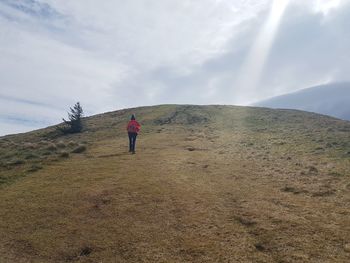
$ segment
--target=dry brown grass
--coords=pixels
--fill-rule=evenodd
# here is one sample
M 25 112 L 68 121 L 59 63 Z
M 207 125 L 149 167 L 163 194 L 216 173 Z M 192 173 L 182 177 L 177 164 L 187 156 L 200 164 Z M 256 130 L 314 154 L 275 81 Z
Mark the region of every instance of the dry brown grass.
M 313 114 L 303 130 L 298 126 L 291 131 L 288 122 L 293 127 L 293 119 L 305 113 L 268 111 L 268 121 L 255 110 L 217 106 L 194 110 L 193 116 L 182 115 L 189 110 L 184 106 L 176 115 L 172 112 L 176 106 L 160 106 L 106 114 L 106 116 L 87 119 L 89 135 L 77 135 L 71 140 L 78 141 L 84 139 L 89 143 L 86 153 L 47 163 L 43 168 L 18 179 L 0 190 L 0 262 L 65 262 L 69 261 L 86 262 L 349 262 L 350 212 L 349 157 L 343 155 L 349 145 L 345 143 L 349 137 L 346 132 L 323 134 L 323 126 L 332 125 L 333 130 L 350 128 L 348 123 L 329 120 L 315 120 Z M 130 155 L 127 151 L 127 140 L 124 129 L 129 113 L 136 112 L 144 126 L 137 143 L 137 155 Z M 310 153 L 320 144 L 327 144 L 332 139 L 345 146 L 320 153 Z M 272 120 L 285 117 L 286 121 L 280 125 Z M 102 122 L 111 123 L 109 117 L 116 121 L 107 129 Z M 320 137 L 328 137 L 322 142 L 314 141 Z M 14 170 L 2 170 L 1 173 L 15 173 Z M 231 123 L 228 127 L 223 125 L 224 121 Z

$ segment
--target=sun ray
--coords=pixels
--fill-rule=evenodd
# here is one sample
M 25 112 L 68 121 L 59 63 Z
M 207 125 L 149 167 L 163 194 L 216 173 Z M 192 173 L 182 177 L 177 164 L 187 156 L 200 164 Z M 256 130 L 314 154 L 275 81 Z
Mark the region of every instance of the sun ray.
M 270 12 L 268 18 L 262 28 L 247 56 L 240 70 L 239 71 L 237 79 L 233 89 L 236 90 L 244 91 L 245 94 L 249 94 L 252 98 L 248 100 L 254 101 L 254 93 L 261 76 L 265 63 L 272 45 L 280 23 L 282 17 L 289 2 L 289 0 L 274 0 L 272 4 Z M 242 101 L 242 105 L 251 102 L 249 101 Z

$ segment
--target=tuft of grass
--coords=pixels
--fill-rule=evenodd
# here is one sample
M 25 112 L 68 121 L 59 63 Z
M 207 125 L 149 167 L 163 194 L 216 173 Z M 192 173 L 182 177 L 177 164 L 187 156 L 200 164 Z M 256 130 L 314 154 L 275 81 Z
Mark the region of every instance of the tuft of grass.
M 41 140 L 39 143 L 40 145 L 44 145 L 44 146 L 49 144 L 49 142 L 45 140 Z
M 304 190 L 298 189 L 294 187 L 288 186 L 286 186 L 281 189 L 283 192 L 287 192 L 295 194 L 306 193 L 306 191 Z
M 72 150 L 71 152 L 74 153 L 82 153 L 82 152 L 86 151 L 87 147 L 84 145 L 79 145 L 79 146 Z
M 40 157 L 36 154 L 34 153 L 29 153 L 27 154 L 26 154 L 24 158 L 27 160 L 32 159 L 36 159 Z
M 93 249 L 90 247 L 89 247 L 86 246 L 82 248 L 80 252 L 80 256 L 79 254 L 80 257 L 85 256 L 87 256 L 92 253 Z
M 338 172 L 333 172 L 335 171 L 329 173 L 330 176 L 340 177 L 344 175 Z
M 332 190 L 320 191 L 312 194 L 313 197 L 325 197 L 330 196 L 335 194 L 335 190 L 331 189 Z
M 70 157 L 69 156 L 69 152 L 65 151 L 63 151 L 59 153 L 59 157 L 66 158 Z
M 7 167 L 7 164 L 5 162 L 1 161 L 0 162 L 0 167 Z
M 256 243 L 255 245 L 254 243 L 255 248 L 259 251 L 263 251 L 266 250 L 265 246 L 264 245 L 260 243 Z
M 252 226 L 256 224 L 257 223 L 253 220 L 252 219 L 240 216 L 236 216 L 235 219 L 241 224 L 245 226 Z
M 53 143 L 49 144 L 46 148 L 47 150 L 52 151 L 56 151 L 57 150 L 57 146 Z
M 317 147 L 316 146 L 315 151 L 321 151 L 325 149 L 322 147 Z
M 25 163 L 25 161 L 21 159 L 14 159 L 10 161 L 7 163 L 7 164 L 11 166 L 15 166 L 20 165 Z
M 29 172 L 34 172 L 39 170 L 43 168 L 42 165 L 38 164 L 35 164 L 31 165 L 31 167 L 26 171 Z
M 309 166 L 308 169 L 308 173 L 311 174 L 318 174 L 318 169 L 314 166 Z
M 38 147 L 39 146 L 35 143 L 28 142 L 24 143 L 24 148 L 27 149 L 37 149 Z
M 63 141 L 59 141 L 56 145 L 58 148 L 62 148 L 61 149 L 66 147 L 66 145 Z
M 26 174 L 22 172 L 21 173 L 17 173 L 13 175 L 9 176 L 10 175 L 1 175 L 0 173 L 0 185 L 8 185 L 15 182 L 17 180 L 26 176 Z
M 78 145 L 78 143 L 74 141 L 69 141 L 68 144 L 68 146 L 73 147 Z

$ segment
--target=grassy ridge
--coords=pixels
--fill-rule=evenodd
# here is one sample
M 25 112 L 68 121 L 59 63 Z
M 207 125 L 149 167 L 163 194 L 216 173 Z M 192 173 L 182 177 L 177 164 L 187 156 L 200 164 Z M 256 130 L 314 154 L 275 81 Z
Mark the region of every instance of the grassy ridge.
M 58 262 L 63 261 L 102 262 L 211 262 L 227 260 L 249 262 L 317 262 L 321 261 L 346 262 L 349 256 L 349 230 L 350 123 L 329 117 L 298 111 L 226 106 L 163 105 L 117 111 L 84 118 L 84 133 L 66 136 L 56 134 L 53 127 L 29 133 L 0 138 L 1 149 L 0 154 L 0 217 L 0 256 L 1 262 Z M 135 113 L 143 127 L 138 139 L 137 154 L 133 156 L 127 153 L 126 123 L 131 113 Z M 74 153 L 76 147 L 86 147 L 85 151 Z

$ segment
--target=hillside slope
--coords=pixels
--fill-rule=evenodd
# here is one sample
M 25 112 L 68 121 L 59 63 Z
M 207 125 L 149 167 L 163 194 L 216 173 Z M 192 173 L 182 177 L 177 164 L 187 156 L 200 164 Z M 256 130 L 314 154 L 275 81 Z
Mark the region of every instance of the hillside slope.
M 350 255 L 350 123 L 325 116 L 298 111 L 226 106 L 192 106 L 165 105 L 161 106 L 136 108 L 102 114 L 84 119 L 86 129 L 80 134 L 58 137 L 53 127 L 25 134 L 2 137 L 0 156 L 0 262 L 296 262 L 348 262 Z M 136 156 L 128 153 L 125 125 L 133 112 L 143 126 L 137 142 Z M 82 143 L 87 149 L 80 145 L 81 153 L 71 153 Z
M 308 111 L 328 115 L 346 120 L 350 120 L 350 83 L 330 83 L 332 84 L 323 85 L 301 90 L 296 92 L 275 97 L 256 103 L 255 106 L 269 107 L 272 108 L 295 109 Z

